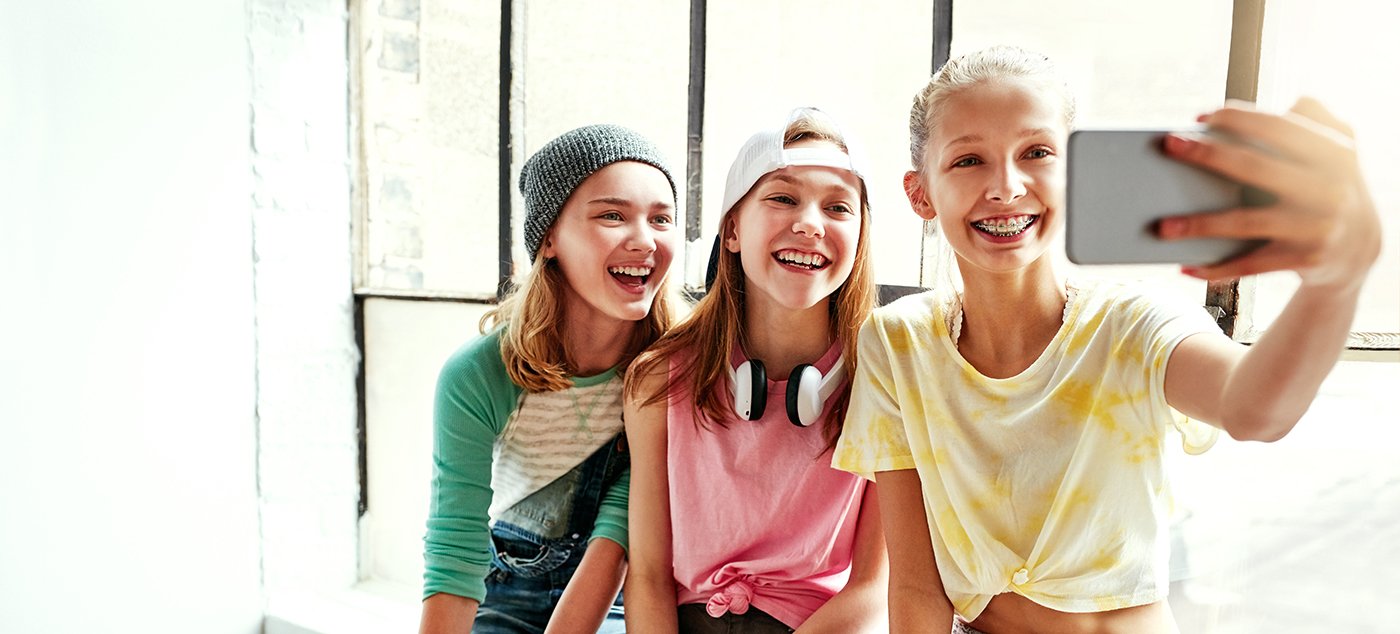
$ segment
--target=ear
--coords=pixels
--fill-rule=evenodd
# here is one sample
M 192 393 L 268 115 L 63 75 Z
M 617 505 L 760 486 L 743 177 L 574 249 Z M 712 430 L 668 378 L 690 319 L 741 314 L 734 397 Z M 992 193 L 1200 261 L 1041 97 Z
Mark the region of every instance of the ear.
M 552 240 L 553 229 L 551 229 L 545 236 L 541 244 L 538 257 L 541 257 L 547 259 L 555 258 L 557 254 Z
M 937 214 L 933 207 L 925 187 L 922 176 L 918 171 L 906 171 L 903 180 L 904 191 L 915 213 L 925 220 L 933 220 Z
M 732 253 L 740 253 L 739 242 L 737 236 L 737 221 L 736 214 L 731 213 L 725 217 L 721 231 L 723 238 L 723 242 L 725 249 Z

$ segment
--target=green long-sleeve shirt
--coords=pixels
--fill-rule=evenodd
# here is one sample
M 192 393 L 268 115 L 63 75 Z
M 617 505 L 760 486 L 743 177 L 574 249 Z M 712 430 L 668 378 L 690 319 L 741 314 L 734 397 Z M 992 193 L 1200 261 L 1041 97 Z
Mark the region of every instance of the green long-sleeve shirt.
M 434 474 L 425 542 L 424 598 L 442 592 L 483 601 L 485 594 L 485 577 L 490 568 L 489 515 L 492 499 L 493 456 L 501 455 L 510 465 L 496 464 L 495 472 L 509 474 L 509 482 L 502 482 L 514 497 L 522 497 L 553 478 L 560 467 L 531 459 L 527 442 L 540 434 L 561 433 L 557 419 L 551 428 L 546 418 L 576 420 L 570 441 L 579 448 L 579 464 L 598 446 L 609 441 L 620 427 L 620 418 L 609 417 L 620 408 L 620 385 L 615 368 L 595 377 L 576 377 L 574 387 L 562 392 L 525 395 L 509 378 L 500 355 L 500 329 L 462 345 L 445 363 L 437 383 L 434 412 Z M 627 472 L 605 492 L 590 540 L 602 537 L 627 547 Z M 515 411 L 521 407 L 532 409 L 531 415 Z

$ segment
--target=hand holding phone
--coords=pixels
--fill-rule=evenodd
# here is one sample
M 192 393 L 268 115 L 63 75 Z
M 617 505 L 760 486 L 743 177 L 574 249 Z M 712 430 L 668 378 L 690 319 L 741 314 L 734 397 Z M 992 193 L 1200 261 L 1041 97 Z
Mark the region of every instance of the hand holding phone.
M 1155 225 L 1162 218 L 1268 204 L 1272 196 L 1209 171 L 1167 157 L 1161 149 L 1166 134 L 1213 134 L 1203 128 L 1183 129 L 1081 129 L 1070 133 L 1067 151 L 1067 255 L 1077 264 L 1213 264 L 1240 256 L 1262 245 L 1262 240 L 1207 238 L 1172 241 L 1158 239 Z
M 1188 135 L 1170 135 L 1164 148 L 1170 157 L 1272 192 L 1277 197 L 1269 206 L 1175 217 L 1162 221 L 1158 233 L 1165 239 L 1177 240 L 1204 237 L 1246 238 L 1267 241 L 1262 246 L 1244 255 L 1213 265 L 1183 267 L 1182 272 L 1202 279 L 1219 280 L 1276 271 L 1291 271 L 1299 275 L 1302 287 L 1355 294 L 1380 253 L 1381 222 L 1360 167 L 1356 140 L 1350 127 L 1314 99 L 1302 97 L 1285 113 L 1271 113 L 1256 109 L 1252 104 L 1228 100 L 1224 107 L 1201 116 L 1198 121 L 1249 143 L 1221 143 Z

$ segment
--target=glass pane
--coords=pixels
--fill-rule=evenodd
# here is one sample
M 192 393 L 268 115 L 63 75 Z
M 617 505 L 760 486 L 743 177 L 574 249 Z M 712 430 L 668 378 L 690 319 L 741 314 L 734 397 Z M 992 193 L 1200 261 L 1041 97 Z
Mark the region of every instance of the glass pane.
M 1400 140 L 1400 118 L 1395 117 L 1395 104 L 1400 101 L 1400 83 L 1380 78 L 1400 67 L 1400 51 L 1393 45 L 1393 26 L 1400 17 L 1400 7 L 1361 0 L 1295 1 L 1271 2 L 1266 13 L 1259 97 L 1260 104 L 1276 110 L 1287 109 L 1301 94 L 1314 96 L 1355 129 L 1363 170 L 1382 218 L 1383 254 L 1364 287 L 1361 306 L 1352 330 L 1360 332 L 1400 333 L 1400 178 L 1400 156 L 1394 151 Z M 1255 300 L 1254 328 L 1261 331 L 1276 318 L 1298 283 L 1292 273 L 1261 275 Z
M 354 22 L 358 73 L 352 80 L 357 95 L 358 179 L 356 232 L 359 237 L 356 287 L 362 290 L 483 294 L 494 294 L 498 275 L 494 262 L 497 254 L 498 176 L 499 6 L 491 3 L 451 3 L 427 1 L 420 3 L 363 2 Z
M 807 2 L 712 0 L 708 2 L 702 232 L 686 279 L 694 284 L 702 283 L 706 260 L 718 226 L 726 174 L 741 144 L 759 128 L 776 126 L 792 107 L 811 104 L 829 111 L 858 139 L 868 164 L 867 182 L 872 206 L 871 239 L 877 282 L 912 286 L 918 283 L 920 220 L 910 209 L 902 189 L 902 174 L 909 169 L 907 122 L 909 103 L 931 71 L 932 4 L 926 0 L 904 0 L 856 5 L 838 0 Z
M 422 588 L 423 540 L 429 504 L 432 469 L 432 407 L 437 376 L 450 353 L 479 334 L 478 321 L 490 305 L 435 301 L 411 301 L 370 298 L 364 302 L 364 331 L 366 446 L 368 490 L 368 508 L 361 525 L 361 576 L 416 589 Z
M 634 129 L 652 139 L 669 160 L 679 193 L 679 221 L 684 225 L 689 46 L 689 11 L 686 3 L 608 0 L 601 2 L 516 2 L 525 34 L 517 34 L 515 84 L 522 92 L 512 99 L 512 188 L 514 259 L 518 267 L 527 265 L 523 236 L 524 208 L 516 186 L 520 167 L 529 155 L 559 134 L 580 126 L 597 123 L 617 123 Z
M 500 5 L 488 2 L 425 1 L 421 3 L 366 3 L 355 26 L 360 44 L 358 88 L 361 199 L 358 289 L 364 291 L 477 296 L 494 294 L 498 279 L 500 28 Z M 558 134 L 584 124 L 611 122 L 630 126 L 651 137 L 671 159 L 684 186 L 689 11 L 683 3 L 644 3 L 609 0 L 591 3 L 516 3 L 511 113 L 512 171 L 510 186 L 516 263 L 525 262 L 520 225 L 523 210 L 514 183 L 525 157 Z

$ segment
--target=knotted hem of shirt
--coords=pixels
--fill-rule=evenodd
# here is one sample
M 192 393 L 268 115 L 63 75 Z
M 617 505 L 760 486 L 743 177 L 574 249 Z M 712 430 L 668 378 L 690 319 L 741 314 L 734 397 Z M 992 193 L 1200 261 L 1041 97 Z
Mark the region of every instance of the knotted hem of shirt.
M 718 618 L 727 613 L 741 615 L 747 612 L 753 598 L 753 585 L 743 580 L 736 580 L 711 596 L 706 605 L 706 611 L 712 618 Z

